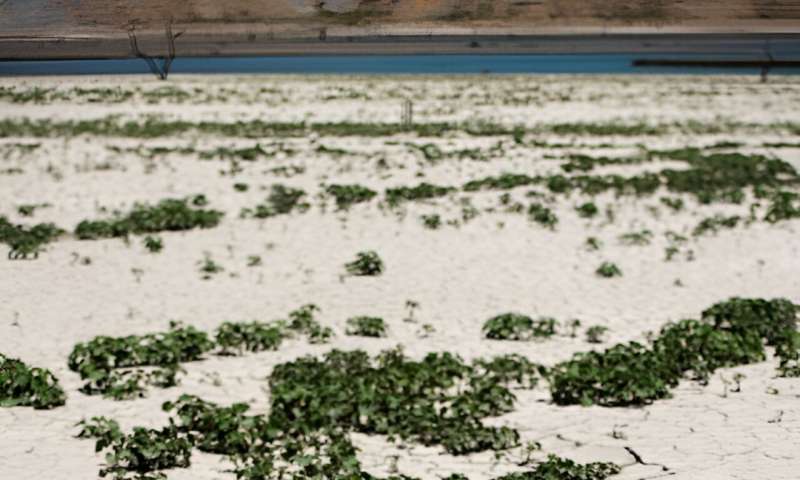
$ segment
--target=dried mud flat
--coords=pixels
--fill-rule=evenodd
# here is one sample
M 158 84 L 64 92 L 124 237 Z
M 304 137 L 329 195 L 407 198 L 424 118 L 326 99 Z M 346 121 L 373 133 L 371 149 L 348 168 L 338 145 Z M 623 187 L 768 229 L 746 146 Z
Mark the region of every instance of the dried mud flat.
M 0 79 L 0 216 L 25 227 L 50 221 L 65 231 L 47 243 L 0 248 L 0 353 L 52 371 L 66 392 L 66 404 L 52 409 L 0 408 L 0 479 L 95 478 L 106 460 L 90 440 L 76 438 L 79 420 L 101 415 L 117 420 L 125 432 L 136 426 L 159 428 L 169 420 L 161 405 L 187 393 L 221 404 L 248 402 L 253 413 L 269 413 L 270 390 L 266 379 L 277 365 L 335 349 L 377 353 L 400 345 L 411 360 L 432 352 L 452 352 L 467 361 L 514 353 L 548 367 L 570 359 L 573 354 L 646 339 L 669 322 L 698 317 L 704 309 L 735 296 L 800 301 L 800 202 L 793 177 L 800 168 L 800 81 L 786 76 L 761 85 L 755 77 L 550 77 L 211 77 L 175 76 L 163 83 L 144 77 Z M 516 400 L 509 412 L 482 420 L 486 425 L 510 427 L 519 433 L 518 446 L 455 456 L 440 446 L 351 432 L 363 470 L 379 477 L 397 473 L 433 480 L 458 472 L 477 480 L 525 470 L 526 443 L 540 442 L 535 460 L 551 453 L 580 462 L 613 462 L 623 467 L 613 478 L 796 479 L 800 421 L 798 378 L 779 376 L 772 348 L 764 361 L 714 370 L 706 383 L 683 379 L 669 397 L 626 407 L 556 405 L 545 378 L 532 389 L 511 388 Z M 317 304 L 319 325 L 333 330 L 328 343 L 311 343 L 301 334 L 285 340 L 277 350 L 230 356 L 208 351 L 197 361 L 182 363 L 177 387 L 145 387 L 143 397 L 119 401 L 78 391 L 85 382 L 66 363 L 75 345 L 99 335 L 122 336 L 168 331 L 171 319 L 210 333 L 224 322 L 272 321 L 305 304 Z M 78 224 L 130 211 L 136 204 L 188 198 L 194 206 L 225 212 L 214 228 L 149 233 L 164 249 L 146 247 L 144 234 L 82 241 Z M 557 319 L 556 334 L 532 341 L 487 340 L 481 328 L 488 319 L 506 311 Z M 193 450 L 190 467 L 165 470 L 169 479 L 235 479 L 228 457 Z M 783 173 L 764 182 L 779 181 L 789 206 L 762 192 L 759 181 L 724 176 L 727 161 L 761 175 L 768 164 Z M 386 269 L 378 276 L 349 276 L 344 265 L 363 251 L 377 251 Z M 349 317 L 382 317 L 386 336 L 372 338 L 348 335 Z M 358 185 L 375 193 L 340 210 L 333 185 Z M 286 209 L 267 200 L 277 184 L 305 194 Z M 605 261 L 616 265 L 623 275 L 605 279 L 596 271 Z M 606 327 L 601 343 L 587 342 L 588 329 Z M 410 126 L 401 123 L 405 100 L 413 106 Z M 596 192 L 586 190 L 613 175 L 620 179 Z

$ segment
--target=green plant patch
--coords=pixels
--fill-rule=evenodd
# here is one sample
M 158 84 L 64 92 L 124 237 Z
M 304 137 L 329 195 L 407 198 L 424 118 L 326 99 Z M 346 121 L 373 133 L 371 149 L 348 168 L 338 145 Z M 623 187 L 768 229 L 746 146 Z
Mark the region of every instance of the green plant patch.
M 440 228 L 442 224 L 441 218 L 439 214 L 429 214 L 427 215 L 423 215 L 420 217 L 422 221 L 424 227 L 431 230 L 435 230 Z
M 75 230 L 76 237 L 83 240 L 92 240 L 104 238 L 126 237 L 132 234 L 155 233 L 165 231 L 181 231 L 199 228 L 211 228 L 216 227 L 224 214 L 220 211 L 200 208 L 207 203 L 204 196 L 196 196 L 190 199 L 166 199 L 153 206 L 145 204 L 136 204 L 128 214 L 119 214 L 108 220 L 85 220 L 79 223 Z
M 385 351 L 374 362 L 362 351 L 346 352 L 333 350 L 320 359 L 306 357 L 276 366 L 270 377 L 271 404 L 270 423 L 284 425 L 283 432 L 305 432 L 336 429 L 353 430 L 368 434 L 382 434 L 416 441 L 426 445 L 442 445 L 451 454 L 463 454 L 490 449 L 501 450 L 518 444 L 518 433 L 505 427 L 486 427 L 479 421 L 483 418 L 511 411 L 515 396 L 495 378 L 487 376 L 448 353 L 430 354 L 421 361 L 408 360 L 399 350 Z
M 509 474 L 499 477 L 494 480 L 603 480 L 621 472 L 621 466 L 608 462 L 594 462 L 587 464 L 579 464 L 569 459 L 563 458 L 550 454 L 545 461 L 540 463 L 531 471 Z
M 695 227 L 691 233 L 695 236 L 701 236 L 710 233 L 717 233 L 721 228 L 732 229 L 741 223 L 743 219 L 739 215 L 726 216 L 719 214 L 717 214 L 711 217 L 707 217 L 700 221 Z
M 789 191 L 778 191 L 772 196 L 770 205 L 764 219 L 768 222 L 775 223 L 786 220 L 800 218 L 800 194 Z
M 797 327 L 799 307 L 784 299 L 770 300 L 733 298 L 714 305 L 703 312 L 701 320 L 686 320 L 666 325 L 648 346 L 635 342 L 616 345 L 602 352 L 577 353 L 573 358 L 554 367 L 550 379 L 550 388 L 553 401 L 561 406 L 573 404 L 611 406 L 644 405 L 669 396 L 671 391 L 683 377 L 705 382 L 717 368 L 754 363 L 765 359 L 765 346 L 776 346 L 776 352 L 782 361 L 778 372 L 791 374 L 800 354 Z
M 149 476 L 145 474 L 158 473 L 162 470 L 189 467 L 191 463 L 191 452 L 194 440 L 171 424 L 163 429 L 150 429 L 136 426 L 130 434 L 123 434 L 115 421 L 101 417 L 97 417 L 88 422 L 81 422 L 82 430 L 78 435 L 79 438 L 96 438 L 95 451 L 107 450 L 105 467 L 100 470 L 99 475 L 121 480 L 130 478 L 129 473 L 137 474 L 138 479 L 146 478 L 150 479 L 167 478 L 162 476 Z
M 169 332 L 121 337 L 98 336 L 86 343 L 79 343 L 73 349 L 68 360 L 69 368 L 78 373 L 85 382 L 81 389 L 83 393 L 91 395 L 98 394 L 118 399 L 141 395 L 145 385 L 170 386 L 175 384 L 175 377 L 179 363 L 197 360 L 214 348 L 214 344 L 205 333 L 197 330 L 193 327 L 171 323 Z M 149 371 L 134 367 L 158 367 Z
M 348 335 L 379 338 L 387 336 L 387 331 L 385 323 L 383 319 L 379 317 L 359 316 L 350 318 L 347 321 L 347 328 L 346 332 Z
M 145 237 L 143 242 L 146 249 L 151 253 L 159 253 L 163 248 L 163 241 L 160 237 L 149 235 Z
M 366 187 L 359 185 L 330 185 L 326 187 L 326 192 L 334 197 L 337 205 L 337 208 L 341 210 L 347 210 L 353 205 L 359 203 L 367 202 L 373 199 L 378 193 Z
M 552 210 L 539 203 L 532 203 L 528 209 L 528 215 L 531 220 L 549 229 L 554 229 L 558 222 L 558 218 Z
M 504 173 L 495 177 L 486 177 L 482 179 L 473 180 L 466 183 L 462 187 L 464 191 L 470 192 L 482 190 L 507 190 L 523 186 L 527 186 L 541 183 L 543 181 L 542 177 L 532 177 L 524 174 Z
M 406 201 L 415 201 L 428 200 L 445 196 L 455 191 L 454 187 L 438 186 L 424 182 L 414 187 L 401 187 L 389 188 L 385 190 L 385 197 L 388 204 L 393 207 L 397 206 Z
M 644 246 L 650 244 L 653 234 L 650 230 L 644 230 L 635 232 L 631 232 L 620 235 L 619 240 L 623 245 L 634 246 Z
M 17 359 L 10 358 L 0 353 L 0 407 L 30 406 L 36 409 L 49 409 L 64 405 L 66 396 L 57 379 L 49 370 L 36 367 L 31 367 Z
M 587 202 L 575 207 L 575 209 L 580 217 L 585 218 L 592 218 L 596 216 L 599 212 L 598 207 L 592 202 Z
M 244 351 L 255 352 L 278 349 L 286 336 L 286 329 L 284 325 L 254 321 L 252 322 L 225 322 L 217 328 L 215 335 L 216 344 L 221 348 L 223 354 L 229 354 L 240 353 Z
M 358 252 L 355 260 L 345 264 L 345 269 L 349 274 L 357 276 L 377 276 L 382 274 L 385 268 L 382 259 L 378 256 L 377 252 L 371 251 Z
M 310 208 L 310 204 L 301 200 L 307 194 L 303 190 L 285 186 L 280 184 L 276 184 L 271 187 L 271 191 L 264 203 L 256 205 L 254 208 L 246 208 L 242 210 L 241 215 L 243 217 L 266 218 L 288 214 L 294 211 L 304 212 Z
M 506 340 L 525 341 L 538 338 L 548 338 L 555 335 L 557 323 L 555 319 L 547 317 L 542 317 L 535 320 L 528 316 L 516 313 L 506 313 L 491 318 L 484 323 L 483 327 L 483 331 L 485 338 L 497 340 Z
M 8 259 L 24 259 L 30 256 L 37 257 L 46 244 L 51 242 L 58 238 L 65 231 L 50 223 L 42 223 L 28 227 L 21 225 L 15 225 L 9 222 L 6 217 L 0 215 L 0 243 L 8 244 L 9 248 Z
M 616 264 L 609 262 L 603 262 L 597 269 L 595 273 L 599 276 L 603 278 L 609 278 L 618 277 L 622 276 L 622 272 L 620 268 Z

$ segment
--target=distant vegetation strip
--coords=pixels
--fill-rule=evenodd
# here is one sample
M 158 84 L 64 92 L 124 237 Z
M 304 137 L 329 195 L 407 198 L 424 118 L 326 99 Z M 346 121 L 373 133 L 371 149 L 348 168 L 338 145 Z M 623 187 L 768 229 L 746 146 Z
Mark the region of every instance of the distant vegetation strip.
M 168 120 L 157 118 L 148 118 L 143 121 L 123 120 L 116 115 L 92 120 L 8 119 L 0 120 L 0 137 L 65 137 L 83 135 L 109 136 L 139 138 L 155 138 L 191 133 L 250 138 L 277 137 L 299 137 L 314 133 L 324 136 L 348 136 L 379 137 L 410 133 L 422 137 L 437 137 L 452 133 L 461 133 L 474 136 L 486 136 L 509 135 L 519 137 L 527 133 L 549 133 L 558 135 L 599 136 L 657 136 L 672 132 L 691 134 L 721 134 L 735 131 L 782 132 L 794 135 L 800 134 L 800 123 L 784 122 L 765 124 L 744 123 L 735 121 L 719 121 L 707 123 L 694 121 L 654 124 L 615 121 L 601 122 L 579 122 L 543 124 L 527 127 L 486 122 L 466 123 L 450 123 L 444 122 L 404 124 L 396 123 L 331 122 L 325 123 L 245 121 L 231 122 Z

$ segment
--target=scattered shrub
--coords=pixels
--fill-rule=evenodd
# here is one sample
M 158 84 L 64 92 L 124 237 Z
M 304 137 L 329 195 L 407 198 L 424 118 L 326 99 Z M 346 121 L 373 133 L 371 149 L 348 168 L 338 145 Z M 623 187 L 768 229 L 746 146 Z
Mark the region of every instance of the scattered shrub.
M 558 217 L 548 208 L 538 203 L 532 203 L 528 209 L 528 216 L 534 221 L 548 228 L 553 229 L 558 222 Z
M 145 237 L 143 242 L 147 250 L 152 253 L 159 253 L 163 248 L 163 242 L 161 238 L 156 236 L 151 236 L 149 235 Z
M 386 337 L 386 327 L 383 319 L 378 317 L 359 316 L 350 318 L 347 321 L 347 329 L 346 333 L 349 335 L 369 337 Z
M 218 211 L 192 207 L 195 206 L 204 206 L 207 202 L 203 196 L 197 196 L 192 199 L 191 206 L 188 199 L 168 199 L 160 201 L 157 205 L 136 204 L 127 215 L 118 215 L 109 220 L 83 221 L 79 223 L 75 230 L 75 234 L 79 239 L 88 240 L 117 237 L 125 237 L 131 234 L 154 233 L 165 231 L 179 231 L 200 228 L 211 228 L 217 226 L 224 213 Z
M 6 243 L 10 248 L 8 255 L 8 259 L 24 259 L 31 255 L 36 258 L 44 245 L 58 238 L 64 231 L 51 223 L 42 223 L 29 227 L 11 224 L 6 217 L 0 216 L 0 243 Z
M 543 317 L 535 320 L 525 315 L 514 313 L 506 313 L 491 318 L 484 323 L 483 330 L 485 338 L 499 340 L 509 340 L 524 341 L 536 338 L 547 338 L 553 336 L 556 332 L 556 327 L 557 323 L 555 319 Z
M 37 409 L 49 409 L 64 405 L 66 396 L 57 379 L 49 370 L 36 367 L 30 367 L 18 359 L 10 358 L 0 353 L 0 407 L 31 406 Z
M 602 336 L 608 331 L 607 327 L 600 325 L 594 325 L 596 326 L 589 327 L 586 332 L 587 342 L 597 344 L 602 343 L 603 341 Z
M 397 206 L 406 201 L 415 201 L 426 200 L 445 196 L 457 190 L 452 187 L 447 187 L 434 185 L 427 183 L 422 183 L 414 187 L 398 187 L 386 189 L 385 196 L 387 203 L 392 207 Z
M 702 313 L 702 320 L 685 320 L 665 326 L 651 343 L 649 348 L 636 342 L 616 345 L 602 352 L 577 353 L 572 359 L 553 368 L 551 378 L 551 393 L 554 403 L 561 405 L 576 404 L 610 406 L 643 405 L 670 396 L 670 390 L 685 376 L 704 382 L 718 368 L 752 363 L 765 359 L 764 345 L 775 345 L 782 367 L 791 370 L 800 354 L 796 325 L 799 307 L 784 299 L 769 300 L 735 298 L 714 305 Z
M 442 224 L 440 214 L 431 214 L 429 215 L 421 215 L 422 222 L 424 227 L 428 229 L 435 230 L 439 228 Z
M 641 246 L 648 245 L 651 241 L 653 235 L 650 230 L 644 230 L 637 232 L 631 232 L 624 234 L 620 235 L 619 240 L 623 245 L 634 246 Z
M 168 386 L 175 383 L 175 377 L 179 363 L 197 360 L 215 346 L 206 334 L 190 326 L 186 327 L 171 322 L 169 332 L 137 336 L 117 337 L 99 336 L 86 343 L 80 343 L 75 346 L 69 356 L 68 363 L 69 368 L 78 373 L 85 382 L 80 390 L 88 395 L 99 394 L 118 399 L 127 398 L 142 394 L 145 385 Z M 139 369 L 130 370 L 131 367 L 161 367 L 149 372 Z
M 376 252 L 372 251 L 358 252 L 355 260 L 344 265 L 348 274 L 359 276 L 377 276 L 382 274 L 384 270 L 384 264 Z
M 131 434 L 123 434 L 115 421 L 96 416 L 91 422 L 81 422 L 84 428 L 77 437 L 84 438 L 96 438 L 96 451 L 110 450 L 106 457 L 107 466 L 100 471 L 101 478 L 109 475 L 120 480 L 127 478 L 127 472 L 133 472 L 141 476 L 136 478 L 155 478 L 141 475 L 172 468 L 186 468 L 190 466 L 191 451 L 193 444 L 191 439 L 181 432 L 172 424 L 160 430 L 135 427 Z
M 296 210 L 302 213 L 311 208 L 308 203 L 301 201 L 305 194 L 303 190 L 285 186 L 280 184 L 276 184 L 271 187 L 271 191 L 264 203 L 256 205 L 254 208 L 246 208 L 242 210 L 241 217 L 252 217 L 262 219 L 280 215 L 288 214 Z
M 609 278 L 622 276 L 622 272 L 620 268 L 616 264 L 609 262 L 603 262 L 596 271 L 597 275 L 604 278 Z
M 275 350 L 279 347 L 286 335 L 284 325 L 255 322 L 225 322 L 217 328 L 215 336 L 216 343 L 222 350 L 222 354 L 230 354 L 234 351 L 240 352 L 244 351 L 257 352 L 265 350 Z
M 327 194 L 334 196 L 338 209 L 343 210 L 349 209 L 353 204 L 365 202 L 372 200 L 378 193 L 366 187 L 359 185 L 329 185 L 326 189 Z
M 591 218 L 595 216 L 599 213 L 598 207 L 592 202 L 587 202 L 575 207 L 575 209 L 580 217 L 585 218 Z

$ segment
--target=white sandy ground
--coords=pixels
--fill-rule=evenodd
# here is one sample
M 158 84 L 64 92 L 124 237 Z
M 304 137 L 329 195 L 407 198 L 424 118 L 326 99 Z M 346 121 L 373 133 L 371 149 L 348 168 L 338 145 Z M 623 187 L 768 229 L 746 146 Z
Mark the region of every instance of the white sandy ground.
M 104 218 L 99 207 L 127 209 L 134 203 L 202 193 L 227 214 L 218 229 L 162 234 L 166 247 L 160 255 L 147 254 L 139 238 L 85 242 L 68 239 L 53 243 L 36 261 L 0 261 L 0 352 L 54 371 L 69 395 L 66 406 L 47 411 L 20 408 L 0 409 L 0 480 L 71 480 L 95 478 L 103 460 L 91 441 L 75 439 L 77 421 L 102 414 L 117 419 L 125 428 L 165 424 L 161 403 L 188 392 L 222 403 L 250 401 L 255 412 L 265 412 L 269 401 L 265 378 L 277 363 L 335 348 L 378 351 L 400 345 L 415 359 L 430 351 L 454 351 L 466 359 L 515 351 L 547 365 L 594 347 L 584 341 L 583 329 L 596 324 L 609 327 L 608 344 L 639 339 L 671 320 L 698 316 L 702 309 L 732 296 L 785 297 L 800 303 L 800 222 L 758 223 L 689 242 L 696 259 L 664 262 L 665 231 L 688 234 L 701 218 L 717 212 L 746 213 L 746 206 L 698 206 L 687 197 L 690 208 L 679 214 L 668 212 L 655 197 L 637 200 L 600 196 L 599 206 L 614 205 L 616 222 L 580 220 L 572 209 L 582 198 L 562 199 L 554 208 L 561 221 L 555 231 L 546 230 L 518 214 L 485 212 L 459 227 L 448 225 L 434 231 L 422 228 L 419 214 L 439 211 L 445 220 L 461 218 L 460 198 L 469 196 L 476 207 L 496 206 L 499 193 L 459 194 L 427 204 L 408 204 L 403 217 L 379 208 L 377 200 L 340 214 L 318 197 L 321 183 L 361 183 L 376 189 L 425 181 L 448 185 L 507 171 L 532 174 L 557 171 L 561 154 L 575 152 L 616 155 L 634 153 L 638 143 L 653 149 L 709 145 L 722 140 L 746 143 L 738 150 L 779 156 L 800 168 L 800 149 L 763 149 L 762 142 L 800 142 L 784 132 L 610 138 L 542 136 L 548 142 L 611 143 L 619 147 L 550 149 L 515 146 L 509 137 L 477 138 L 453 135 L 439 139 L 391 138 L 235 139 L 192 134 L 148 140 L 100 137 L 0 139 L 0 170 L 19 167 L 24 173 L 0 175 L 0 214 L 21 222 L 54 221 L 69 230 L 84 218 Z M 401 97 L 414 98 L 416 121 L 496 120 L 510 125 L 609 120 L 661 122 L 724 119 L 761 124 L 800 120 L 800 80 L 781 76 L 762 86 L 755 77 L 464 77 L 403 78 L 173 76 L 167 84 L 141 77 L 1 79 L 0 86 L 14 89 L 110 87 L 146 91 L 170 85 L 194 94 L 188 101 L 148 104 L 137 95 L 127 103 L 111 104 L 63 101 L 41 104 L 0 103 L 0 118 L 90 119 L 115 114 L 134 119 L 148 113 L 190 120 L 341 121 L 398 121 Z M 760 364 L 720 370 L 707 387 L 686 381 L 668 398 L 645 408 L 558 407 L 550 403 L 546 387 L 517 392 L 516 411 L 488 422 L 518 428 L 524 441 L 539 440 L 546 451 L 582 461 L 634 462 L 624 447 L 634 448 L 645 460 L 668 467 L 629 465 L 616 479 L 796 479 L 800 473 L 800 380 L 776 378 L 775 359 Z M 320 321 L 337 332 L 331 345 L 313 346 L 295 339 L 276 351 L 237 357 L 213 357 L 187 365 L 180 387 L 150 390 L 144 399 L 120 402 L 79 394 L 80 378 L 65 366 L 73 345 L 97 335 L 123 335 L 165 330 L 172 318 L 210 331 L 225 320 L 274 320 L 306 302 L 321 306 Z M 432 480 L 459 471 L 477 480 L 514 471 L 515 452 L 497 461 L 491 453 L 456 457 L 413 444 L 401 449 L 380 438 L 354 434 L 364 466 L 374 474 L 387 474 L 396 454 L 399 472 Z M 543 342 L 505 342 L 482 340 L 480 329 L 487 317 L 508 311 L 583 321 L 578 338 L 562 335 Z M 107 146 L 252 146 L 257 141 L 270 151 L 280 142 L 298 152 L 240 164 L 243 170 L 235 176 L 221 175 L 231 162 L 174 154 L 149 160 L 131 153 L 115 154 Z M 314 205 L 310 212 L 261 221 L 238 218 L 239 209 L 259 203 L 274 182 L 304 187 Z M 431 167 L 404 143 L 435 143 L 445 150 L 503 144 L 505 152 L 486 161 L 447 159 Z M 232 479 L 221 457 L 194 452 L 191 469 L 168 471 L 169 479 Z M 342 278 L 343 264 L 367 248 L 379 251 L 388 268 L 381 278 Z M 344 335 L 345 320 L 354 315 L 382 315 L 390 326 L 388 339 L 361 339 Z M 618 235 L 645 228 L 656 233 L 651 246 L 622 246 Z M 226 271 L 203 281 L 197 265 L 207 251 Z M 603 259 L 617 262 L 625 275 L 606 281 L 593 274 Z M 15 212 L 20 204 L 52 203 L 25 220 Z M 269 170 L 281 166 L 304 166 L 305 172 L 285 179 Z M 403 322 L 409 298 L 420 303 L 416 323 Z M 318 144 L 350 151 L 341 158 L 314 152 Z M 605 242 L 601 252 L 586 252 L 583 242 L 592 235 Z M 19 155 L 11 144 L 42 143 L 32 154 Z M 737 372 L 746 375 L 737 394 L 726 386 Z M 630 172 L 663 167 L 646 164 L 607 170 Z M 247 267 L 248 255 L 261 255 L 262 266 Z M 248 193 L 234 192 L 237 181 L 250 184 Z M 512 190 L 512 197 L 525 201 L 526 188 Z M 436 329 L 421 339 L 423 323 Z M 382 157 L 391 168 L 375 167 Z

